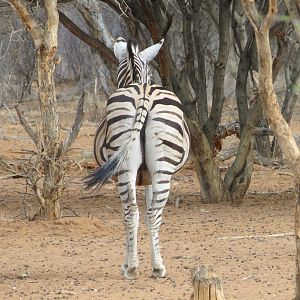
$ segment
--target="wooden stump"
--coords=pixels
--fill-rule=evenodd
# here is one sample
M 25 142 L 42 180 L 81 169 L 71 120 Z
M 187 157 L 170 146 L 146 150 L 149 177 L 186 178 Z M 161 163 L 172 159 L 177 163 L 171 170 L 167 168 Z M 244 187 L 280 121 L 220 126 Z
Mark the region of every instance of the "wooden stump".
M 212 269 L 208 269 L 202 265 L 201 267 L 194 270 L 192 274 L 192 283 L 194 290 L 190 300 L 225 300 L 222 286 L 221 281 L 218 276 L 214 273 Z

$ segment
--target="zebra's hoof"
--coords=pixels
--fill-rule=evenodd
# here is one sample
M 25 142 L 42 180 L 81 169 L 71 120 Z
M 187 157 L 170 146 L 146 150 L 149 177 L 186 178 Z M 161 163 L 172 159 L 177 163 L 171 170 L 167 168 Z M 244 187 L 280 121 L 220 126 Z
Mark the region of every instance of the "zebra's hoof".
M 138 278 L 138 269 L 136 268 L 129 268 L 128 265 L 123 265 L 121 268 L 121 272 L 123 276 L 127 279 L 133 280 Z
M 164 278 L 166 275 L 166 269 L 163 265 L 161 268 L 153 268 L 152 273 L 152 277 L 155 278 Z

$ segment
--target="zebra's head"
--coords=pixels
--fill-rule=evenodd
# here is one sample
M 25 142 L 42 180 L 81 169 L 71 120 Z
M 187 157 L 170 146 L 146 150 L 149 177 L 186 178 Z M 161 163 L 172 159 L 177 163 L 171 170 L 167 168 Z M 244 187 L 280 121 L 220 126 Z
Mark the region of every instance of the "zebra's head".
M 126 86 L 132 83 L 151 83 L 151 77 L 148 66 L 148 62 L 152 60 L 156 56 L 160 49 L 164 41 L 164 38 L 158 43 L 147 48 L 140 52 L 136 41 L 131 39 L 127 42 L 124 38 L 120 37 L 115 41 L 114 48 L 114 53 L 116 57 L 119 61 L 119 65 L 117 78 L 118 88 Z

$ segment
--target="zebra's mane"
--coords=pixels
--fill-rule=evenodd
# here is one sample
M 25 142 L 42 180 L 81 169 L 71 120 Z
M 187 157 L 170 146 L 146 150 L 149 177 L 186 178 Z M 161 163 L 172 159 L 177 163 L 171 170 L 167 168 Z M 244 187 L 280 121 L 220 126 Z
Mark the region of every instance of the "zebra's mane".
M 127 43 L 128 60 L 128 64 L 131 64 L 132 80 L 133 82 L 137 82 L 142 78 L 139 78 L 140 71 L 138 70 L 137 66 L 137 62 L 139 61 L 137 56 L 138 48 L 138 44 L 136 40 L 134 39 L 129 39 Z

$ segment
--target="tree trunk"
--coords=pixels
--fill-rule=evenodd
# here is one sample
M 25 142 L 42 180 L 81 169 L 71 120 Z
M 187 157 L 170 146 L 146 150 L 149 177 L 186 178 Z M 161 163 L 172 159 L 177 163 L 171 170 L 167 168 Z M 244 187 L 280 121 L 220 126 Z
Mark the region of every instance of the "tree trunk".
M 230 193 L 231 200 L 236 204 L 240 204 L 250 184 L 253 166 L 253 160 L 252 145 L 253 133 L 255 125 L 257 121 L 262 115 L 262 108 L 259 99 L 257 98 L 255 103 L 248 113 L 248 117 L 244 125 L 240 140 L 239 148 L 237 153 L 236 158 L 233 163 L 228 170 L 225 176 L 224 180 L 227 187 Z
M 58 61 L 55 58 L 57 47 L 57 37 L 59 18 L 57 8 L 57 0 L 44 0 L 46 15 L 46 22 L 44 26 L 40 25 L 38 20 L 32 14 L 28 8 L 26 2 L 22 0 L 11 0 L 11 3 L 18 13 L 23 23 L 27 28 L 33 39 L 36 50 L 37 71 L 39 96 L 42 128 L 40 136 L 31 129 L 29 124 L 25 125 L 31 134 L 31 137 L 37 146 L 39 154 L 38 161 L 38 165 L 36 169 L 42 169 L 43 176 L 38 175 L 37 180 L 31 180 L 31 184 L 41 205 L 41 217 L 48 220 L 59 219 L 61 215 L 59 197 L 63 189 L 62 184 L 62 180 L 65 170 L 62 164 L 62 156 L 71 139 L 69 135 L 66 144 L 61 143 L 58 122 L 57 101 L 56 97 L 54 77 L 55 65 Z M 38 186 L 38 181 L 42 178 L 42 186 Z
M 210 115 L 204 127 L 205 132 L 208 140 L 212 149 L 213 147 L 215 134 L 221 118 L 224 101 L 225 99 L 224 90 L 225 72 L 228 60 L 230 47 L 231 43 L 230 38 L 231 7 L 231 0 L 219 0 L 219 28 L 220 32 L 219 37 L 219 51 L 217 60 L 214 66 L 212 102 L 212 106 Z
M 250 34 L 245 48 L 240 47 L 240 60 L 238 68 L 236 85 L 235 89 L 236 95 L 240 126 L 240 139 L 239 148 L 235 160 L 226 173 L 224 180 L 229 191 L 232 202 L 236 204 L 240 204 L 250 184 L 253 166 L 252 144 L 252 134 L 255 124 L 255 120 L 259 118 L 260 113 L 259 112 L 258 100 L 256 98 L 256 104 L 253 109 L 249 112 L 248 105 L 248 99 L 247 88 L 248 76 L 251 65 L 251 58 L 252 48 L 255 47 L 255 43 L 248 42 L 253 39 L 252 33 Z
M 63 168 L 60 168 L 57 155 L 60 139 L 60 134 L 58 124 L 57 102 L 56 95 L 54 78 L 55 66 L 54 60 L 56 52 L 57 46 L 58 14 L 56 6 L 52 4 L 48 4 L 48 16 L 47 27 L 48 34 L 45 34 L 44 40 L 36 52 L 37 60 L 38 85 L 42 125 L 42 137 L 44 156 L 44 170 L 45 174 L 42 191 L 42 194 L 45 201 L 45 207 L 42 207 L 41 217 L 50 220 L 60 218 L 61 212 L 58 198 L 61 193 L 61 188 L 60 181 L 62 177 Z
M 191 146 L 195 162 L 195 166 L 197 174 L 198 179 L 200 184 L 200 191 L 203 202 L 208 203 L 217 203 L 221 201 L 226 201 L 230 200 L 228 191 L 224 183 L 218 168 L 216 164 L 208 141 L 203 130 L 198 125 L 196 122 L 189 119 L 187 121 L 191 134 Z

